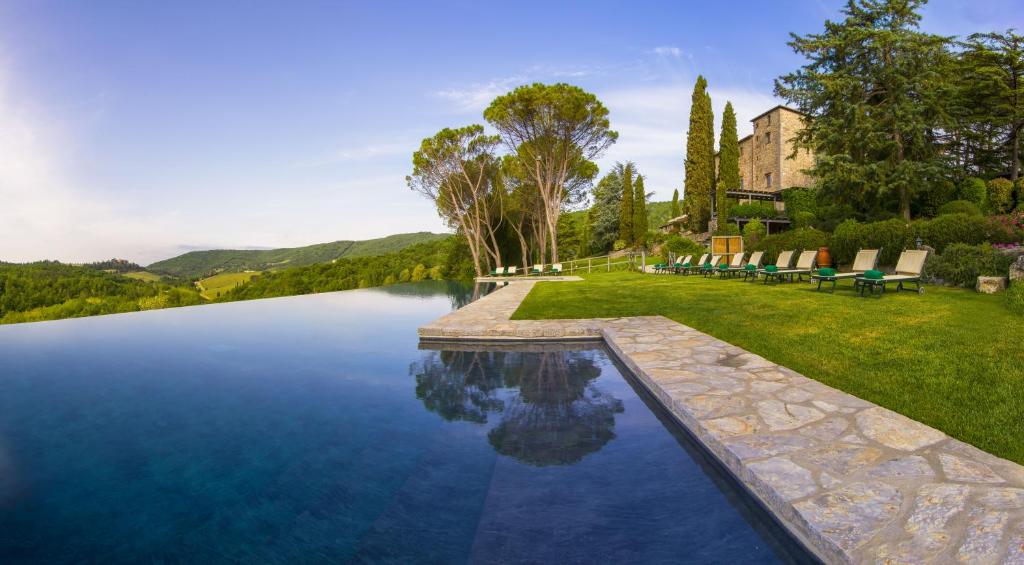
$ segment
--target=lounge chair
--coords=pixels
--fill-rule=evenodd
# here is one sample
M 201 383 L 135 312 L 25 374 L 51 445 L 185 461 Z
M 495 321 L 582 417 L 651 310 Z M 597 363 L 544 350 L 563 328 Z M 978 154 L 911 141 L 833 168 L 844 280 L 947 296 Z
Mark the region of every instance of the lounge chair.
M 692 255 L 688 255 L 683 258 L 677 258 L 677 259 L 672 267 L 674 273 L 679 273 L 682 268 L 689 266 L 692 259 Z
M 553 275 L 561 275 L 563 268 L 561 263 L 556 263 L 554 265 L 553 263 L 550 273 Z
M 741 260 L 736 264 L 735 256 L 732 262 L 726 272 L 729 276 L 737 276 L 744 273 L 745 277 L 748 271 L 756 271 L 760 266 L 763 255 L 763 251 L 757 251 L 752 253 L 746 263 Z
M 701 268 L 701 272 L 706 276 L 713 275 L 717 267 L 721 260 L 721 255 L 713 255 L 711 259 L 705 264 Z
M 752 253 L 750 258 L 747 263 L 739 272 L 742 272 L 745 281 L 749 278 L 756 280 L 759 271 L 762 267 L 762 263 L 764 252 L 762 251 L 757 251 Z
M 681 272 L 685 275 L 689 274 L 691 271 L 695 272 L 702 269 L 708 258 L 710 254 L 704 253 L 700 258 L 698 262 L 694 264 L 684 264 Z
M 534 264 L 529 274 L 532 275 L 541 275 L 545 274 L 544 268 L 544 264 Z
M 802 282 L 802 276 L 806 275 L 810 276 L 815 266 L 817 254 L 816 250 L 802 251 L 795 267 L 791 269 L 781 269 L 770 274 L 770 278 L 774 278 L 783 283 L 787 277 L 791 283 L 794 276 L 798 276 L 798 282 Z M 766 277 L 766 283 L 769 277 Z
M 780 252 L 775 264 L 771 265 L 767 265 L 762 269 L 757 270 L 753 279 L 756 280 L 758 275 L 766 277 L 764 283 L 767 283 L 770 274 L 783 270 L 790 269 L 795 251 L 790 250 Z
M 515 266 L 511 266 L 507 268 L 505 276 L 509 277 L 513 277 L 517 275 L 517 267 Z
M 506 268 L 504 267 L 497 267 L 496 269 L 491 271 L 490 276 L 495 277 L 504 276 L 506 272 Z
M 812 283 L 815 279 L 818 283 L 817 290 L 820 291 L 823 282 L 831 282 L 832 286 L 830 292 L 834 292 L 838 280 L 850 278 L 855 278 L 862 275 L 867 271 L 876 269 L 880 249 L 861 249 L 856 255 L 850 271 L 846 272 L 828 272 L 823 269 L 819 269 L 811 278 Z
M 743 265 L 744 253 L 735 253 L 728 265 L 720 265 L 718 270 L 720 278 L 723 278 L 727 276 L 731 276 L 743 269 Z
M 900 256 L 895 269 L 895 274 L 878 277 L 874 274 L 880 271 L 869 271 L 855 278 L 855 289 L 859 287 L 862 297 L 865 289 L 869 289 L 873 295 L 875 288 L 880 288 L 880 295 L 884 293 L 886 285 L 890 283 L 897 283 L 896 292 L 902 291 L 904 283 L 915 283 L 917 294 L 924 294 L 924 289 L 920 282 L 928 252 L 924 250 L 905 250 Z

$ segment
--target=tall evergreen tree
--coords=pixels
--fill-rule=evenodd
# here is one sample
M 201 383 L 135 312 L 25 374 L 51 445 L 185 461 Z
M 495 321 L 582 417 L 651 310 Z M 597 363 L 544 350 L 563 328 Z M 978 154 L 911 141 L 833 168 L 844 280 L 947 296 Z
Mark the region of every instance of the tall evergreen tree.
M 706 92 L 707 82 L 703 76 L 698 76 L 691 98 L 691 107 L 687 137 L 687 144 L 685 166 L 685 200 L 691 228 L 698 232 L 706 231 L 710 215 L 710 205 L 714 183 L 714 147 L 713 114 L 710 97 Z
M 634 191 L 633 186 L 634 166 L 630 161 L 624 164 L 620 163 L 616 165 L 617 170 L 621 179 L 622 191 L 622 201 L 620 209 L 619 239 L 630 245 L 634 240 L 634 232 L 633 228 L 634 216 Z
M 644 179 L 642 175 L 637 175 L 635 182 L 635 195 L 633 201 L 634 212 L 633 219 L 633 240 L 635 245 L 641 247 L 646 245 L 648 226 L 648 215 L 646 205 L 646 197 L 644 185 Z
M 676 218 L 681 215 L 681 211 L 679 201 L 679 193 L 678 189 L 675 189 L 673 195 L 671 203 L 671 218 Z
M 727 102 L 724 110 L 719 141 L 719 158 L 717 188 L 717 210 L 720 220 L 719 225 L 724 224 L 721 220 L 727 214 L 727 206 L 726 191 L 740 188 L 739 171 L 739 152 L 736 115 L 731 102 Z
M 837 202 L 857 206 L 863 211 L 898 211 L 904 219 L 910 219 L 912 198 L 916 190 L 936 184 L 944 172 L 942 156 L 932 136 L 943 127 L 944 106 L 951 83 L 943 69 L 949 68 L 948 39 L 918 31 L 920 0 L 849 0 L 842 13 L 847 17 L 841 22 L 827 22 L 822 33 L 794 37 L 789 46 L 809 60 L 803 67 L 776 80 L 775 92 L 810 116 L 797 138 L 796 148 L 808 148 L 818 156 L 811 171 L 825 194 Z

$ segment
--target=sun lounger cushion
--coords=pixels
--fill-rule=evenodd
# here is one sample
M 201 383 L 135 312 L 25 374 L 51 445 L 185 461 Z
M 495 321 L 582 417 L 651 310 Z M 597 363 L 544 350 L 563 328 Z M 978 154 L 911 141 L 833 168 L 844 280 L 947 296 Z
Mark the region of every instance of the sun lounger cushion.
M 818 275 L 824 277 L 833 277 L 836 273 L 835 269 L 829 268 L 823 268 L 818 270 Z
M 775 265 L 769 265 L 764 268 L 765 273 L 766 272 L 777 272 L 779 268 Z
M 754 271 L 757 269 L 756 265 L 752 264 L 746 264 L 744 268 L 748 271 Z
M 865 279 L 874 280 L 882 280 L 885 276 L 882 271 L 874 270 L 868 270 L 863 275 Z

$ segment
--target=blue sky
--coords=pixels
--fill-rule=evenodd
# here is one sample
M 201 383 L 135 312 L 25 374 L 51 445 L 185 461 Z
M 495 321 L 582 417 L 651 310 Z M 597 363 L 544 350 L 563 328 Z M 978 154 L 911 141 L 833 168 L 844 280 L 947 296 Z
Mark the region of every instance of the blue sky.
M 408 231 L 444 229 L 430 203 L 405 187 L 412 153 L 421 139 L 442 128 L 482 122 L 481 111 L 493 97 L 525 82 L 570 82 L 596 93 L 608 107 L 620 140 L 599 164 L 605 169 L 616 160 L 635 160 L 659 201 L 681 186 L 690 90 L 698 72 L 708 77 L 717 120 L 727 98 L 737 107 L 741 136 L 750 131 L 748 119 L 773 105 L 771 80 L 801 64 L 786 44 L 789 32 L 817 32 L 826 18 L 837 18 L 840 3 L 822 0 L 767 2 L 479 2 L 177 2 L 5 0 L 0 6 L 0 260 L 24 261 L 48 258 L 74 262 L 122 256 L 144 264 L 194 248 L 295 246 L 341 239 L 361 239 Z M 1015 1 L 935 2 L 925 8 L 924 29 L 954 35 L 1024 26 L 1024 12 Z

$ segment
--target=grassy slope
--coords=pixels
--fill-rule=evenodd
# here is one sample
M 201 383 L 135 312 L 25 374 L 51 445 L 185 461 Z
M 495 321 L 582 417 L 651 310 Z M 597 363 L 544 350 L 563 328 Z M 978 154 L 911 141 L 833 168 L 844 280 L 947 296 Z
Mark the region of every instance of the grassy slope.
M 642 275 L 634 273 L 593 274 L 583 283 L 544 283 L 537 285 L 515 314 L 515 319 L 543 319 L 662 315 L 749 350 L 817 380 L 906 415 L 1005 458 L 1024 463 L 1024 335 L 1024 320 L 1007 311 L 1001 296 L 980 295 L 969 290 L 929 287 L 923 297 L 913 293 L 888 294 L 878 300 L 856 297 L 848 281 L 833 295 L 816 292 L 804 283 L 775 286 L 696 277 Z
M 165 273 L 184 278 L 198 277 L 222 271 L 239 272 L 246 270 L 262 271 L 275 268 L 300 266 L 328 262 L 338 258 L 380 255 L 397 251 L 414 244 L 450 237 L 450 235 L 425 232 L 398 234 L 366 241 L 341 241 L 296 248 L 287 248 L 267 250 L 221 250 L 195 251 L 149 265 L 147 269 L 154 272 Z
M 222 273 L 202 279 L 196 282 L 202 296 L 208 300 L 212 300 L 229 291 L 239 285 L 247 282 L 258 273 L 254 272 L 244 272 L 240 273 Z
M 122 274 L 123 277 L 150 282 L 159 282 L 162 278 L 160 275 L 146 271 L 135 271 L 133 272 L 127 272 Z

